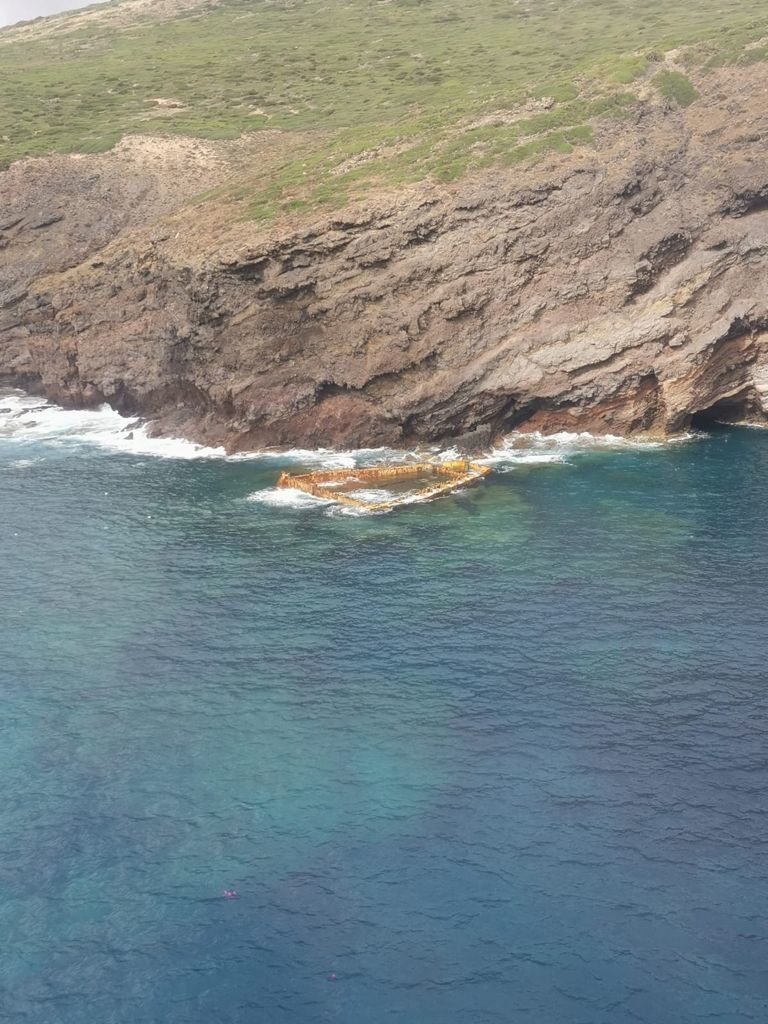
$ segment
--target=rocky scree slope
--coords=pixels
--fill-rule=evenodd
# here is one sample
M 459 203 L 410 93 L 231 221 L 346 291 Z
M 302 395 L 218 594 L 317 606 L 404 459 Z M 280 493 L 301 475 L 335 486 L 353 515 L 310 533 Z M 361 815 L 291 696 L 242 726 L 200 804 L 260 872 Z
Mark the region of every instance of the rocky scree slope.
M 111 403 L 120 410 L 152 419 L 155 429 L 243 450 L 266 446 L 405 445 L 458 438 L 469 447 L 480 447 L 511 428 L 663 435 L 685 429 L 696 415 L 763 422 L 768 408 L 768 66 L 760 63 L 707 74 L 698 100 L 686 109 L 648 94 L 626 120 L 595 125 L 595 146 L 514 169 L 486 171 L 452 185 L 422 185 L 387 191 L 311 221 L 224 224 L 215 204 L 188 205 L 189 196 L 221 180 L 222 164 L 235 158 L 212 144 L 127 141 L 101 156 L 45 158 L 14 164 L 0 179 L 0 381 L 37 390 L 65 404 Z M 247 144 L 270 147 L 268 132 Z

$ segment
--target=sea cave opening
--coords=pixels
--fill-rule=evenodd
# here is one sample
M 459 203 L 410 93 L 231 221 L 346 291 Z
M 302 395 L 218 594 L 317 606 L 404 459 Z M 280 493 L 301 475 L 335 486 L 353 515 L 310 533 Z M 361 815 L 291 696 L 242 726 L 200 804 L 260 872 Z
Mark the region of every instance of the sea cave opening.
M 690 427 L 695 430 L 708 430 L 733 424 L 742 423 L 752 418 L 753 411 L 753 404 L 748 395 L 742 395 L 722 399 L 710 406 L 694 413 L 690 421 Z

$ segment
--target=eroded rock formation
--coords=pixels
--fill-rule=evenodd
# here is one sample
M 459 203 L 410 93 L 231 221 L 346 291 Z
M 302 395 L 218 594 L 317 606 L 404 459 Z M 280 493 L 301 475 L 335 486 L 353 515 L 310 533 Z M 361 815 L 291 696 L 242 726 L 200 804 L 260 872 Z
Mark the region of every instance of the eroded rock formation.
M 270 445 L 401 445 L 471 434 L 476 445 L 511 428 L 661 434 L 682 430 L 702 411 L 732 419 L 765 419 L 768 406 L 768 67 L 759 64 L 712 74 L 700 85 L 702 97 L 686 111 L 648 95 L 624 122 L 596 125 L 596 146 L 523 169 L 489 171 L 451 186 L 423 186 L 387 193 L 311 223 L 225 223 L 214 203 L 189 206 L 186 199 L 219 178 L 222 170 L 203 160 L 195 174 L 172 173 L 130 146 L 101 157 L 59 157 L 15 165 L 0 178 L 0 379 L 38 389 L 66 404 L 104 401 L 155 420 L 156 429 L 244 449 Z

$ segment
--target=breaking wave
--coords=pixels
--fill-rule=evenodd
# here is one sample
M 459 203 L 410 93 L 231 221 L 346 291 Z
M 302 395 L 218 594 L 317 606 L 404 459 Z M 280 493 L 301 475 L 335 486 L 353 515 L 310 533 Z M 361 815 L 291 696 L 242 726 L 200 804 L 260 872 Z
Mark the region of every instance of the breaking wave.
M 219 459 L 234 462 L 255 460 L 332 469 L 350 468 L 385 461 L 400 461 L 415 457 L 415 453 L 376 448 L 343 451 L 324 448 L 256 451 L 228 455 L 223 447 L 208 447 L 182 438 L 150 437 L 148 424 L 140 419 L 124 416 L 106 404 L 96 409 L 84 410 L 65 409 L 51 402 L 16 389 L 0 390 L 0 440 L 22 443 L 48 443 L 56 445 L 89 445 L 112 451 L 174 459 Z
M 225 456 L 224 448 L 209 448 L 180 438 L 150 437 L 146 423 L 125 417 L 107 405 L 91 410 L 67 410 L 45 400 L 30 396 L 18 390 L 0 394 L 0 439 L 19 443 L 40 442 L 62 445 L 79 445 L 86 444 L 114 451 L 168 458 L 220 458 Z
M 492 466 L 498 471 L 508 470 L 522 464 L 549 463 L 563 463 L 578 455 L 605 450 L 645 450 L 662 449 L 671 442 L 645 439 L 629 439 L 616 435 L 597 435 L 586 432 L 560 432 L 552 434 L 543 434 L 539 432 L 525 433 L 516 432 L 509 435 L 485 457 L 477 459 L 479 463 Z M 675 441 L 688 440 L 691 435 L 682 435 Z
M 271 506 L 286 508 L 294 508 L 299 509 L 311 507 L 325 507 L 334 505 L 333 501 L 316 497 L 294 488 L 266 488 L 249 494 L 247 500 Z

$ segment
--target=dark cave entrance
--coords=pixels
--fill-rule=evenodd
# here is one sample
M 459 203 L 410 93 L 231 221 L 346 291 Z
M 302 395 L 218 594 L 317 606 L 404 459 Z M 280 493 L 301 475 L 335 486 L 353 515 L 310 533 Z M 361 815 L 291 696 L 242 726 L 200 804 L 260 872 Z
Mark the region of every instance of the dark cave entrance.
M 741 395 L 723 399 L 704 409 L 700 410 L 693 414 L 690 421 L 690 427 L 695 430 L 710 430 L 725 427 L 730 424 L 735 424 L 754 419 L 755 407 L 750 395 Z

